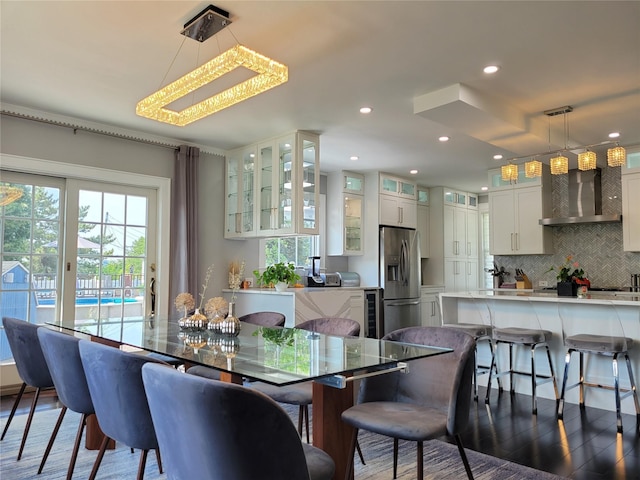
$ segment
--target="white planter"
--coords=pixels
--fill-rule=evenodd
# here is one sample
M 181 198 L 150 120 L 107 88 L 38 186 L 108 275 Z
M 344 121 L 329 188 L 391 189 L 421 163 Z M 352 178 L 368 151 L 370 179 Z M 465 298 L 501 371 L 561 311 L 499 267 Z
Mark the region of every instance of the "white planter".
M 288 283 L 286 282 L 277 282 L 275 285 L 275 287 L 276 291 L 281 292 L 286 291 L 286 290 L 288 287 Z

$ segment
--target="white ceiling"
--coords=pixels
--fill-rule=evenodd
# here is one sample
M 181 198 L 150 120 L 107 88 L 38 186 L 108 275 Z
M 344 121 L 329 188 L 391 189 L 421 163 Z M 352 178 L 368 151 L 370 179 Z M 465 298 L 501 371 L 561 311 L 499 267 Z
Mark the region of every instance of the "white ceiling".
M 418 181 L 426 185 L 444 185 L 477 192 L 486 184 L 486 169 L 505 163 L 491 159 L 498 152 L 506 158 L 549 150 L 549 130 L 553 150 L 565 145 L 562 116 L 548 117 L 542 111 L 570 104 L 575 109 L 568 116 L 570 146 L 604 142 L 609 132 L 620 131 L 622 145 L 640 143 L 640 1 L 500 1 L 496 2 L 420 1 L 215 1 L 215 5 L 230 12 L 233 24 L 202 44 L 180 35 L 183 24 L 209 4 L 205 1 L 1 1 L 1 100 L 5 112 L 18 106 L 227 150 L 297 129 L 321 133 L 321 169 L 381 170 L 408 176 L 409 169 L 419 169 Z M 140 99 L 239 42 L 289 66 L 289 82 L 185 127 L 175 127 L 137 116 L 134 107 Z M 502 69 L 492 77 L 482 73 L 483 66 L 497 63 Z M 357 111 L 363 104 L 373 107 L 373 113 L 364 117 Z M 442 134 L 452 137 L 446 145 L 437 140 Z

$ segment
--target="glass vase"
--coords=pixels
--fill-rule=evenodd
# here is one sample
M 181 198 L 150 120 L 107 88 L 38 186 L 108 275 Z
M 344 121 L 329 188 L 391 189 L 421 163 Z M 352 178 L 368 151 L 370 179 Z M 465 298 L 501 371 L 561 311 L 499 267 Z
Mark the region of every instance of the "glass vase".
M 196 307 L 194 314 L 190 316 L 191 329 L 195 331 L 202 331 L 206 330 L 208 322 L 206 315 L 200 313 L 200 309 Z

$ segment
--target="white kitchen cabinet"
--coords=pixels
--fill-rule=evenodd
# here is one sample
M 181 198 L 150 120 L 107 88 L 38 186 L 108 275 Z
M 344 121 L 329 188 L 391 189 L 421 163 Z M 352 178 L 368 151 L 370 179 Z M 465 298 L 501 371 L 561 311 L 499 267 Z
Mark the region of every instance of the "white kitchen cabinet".
M 420 254 L 421 258 L 429 258 L 430 254 L 429 250 L 429 228 L 430 206 L 418 203 L 417 208 L 417 230 L 420 236 Z
M 421 286 L 421 320 L 422 326 L 441 326 L 441 317 L 439 303 L 439 293 L 444 292 L 444 288 L 440 287 L 426 286 Z
M 348 172 L 330 172 L 327 177 L 327 240 L 326 251 L 327 255 L 362 255 L 364 251 L 363 223 L 364 219 L 364 196 L 356 192 L 364 192 L 364 176 Z
M 552 230 L 539 224 L 539 219 L 550 216 L 551 210 L 551 191 L 540 186 L 531 186 L 529 187 L 518 187 L 490 192 L 489 196 L 490 222 L 490 249 L 492 255 L 524 255 L 552 253 Z
M 231 152 L 227 156 L 226 207 L 225 238 L 242 238 L 248 236 L 266 237 L 284 234 L 317 234 L 319 225 L 317 214 L 317 208 L 319 197 L 319 137 L 314 134 L 298 131 Z M 251 216 L 248 212 L 251 208 L 255 211 L 251 228 L 247 219 Z M 245 191 L 240 195 L 240 188 L 248 188 L 252 183 L 254 192 Z M 252 164 L 244 155 L 250 153 L 255 156 Z M 239 172 L 247 177 L 246 181 L 238 179 Z M 253 177 L 253 182 L 249 182 L 249 176 Z M 241 171 L 239 161 L 243 162 Z
M 417 188 L 417 196 L 416 198 L 419 205 L 429 205 L 429 188 L 427 187 L 422 186 L 418 185 Z
M 379 173 L 379 179 L 380 183 L 379 188 L 379 193 L 387 195 L 396 196 L 409 199 L 416 200 L 417 196 L 417 183 L 398 177 L 383 173 Z
M 389 226 L 397 226 L 409 228 L 417 228 L 417 205 L 415 200 L 410 200 L 403 198 L 385 195 L 379 195 L 379 224 Z
M 425 282 L 431 284 L 443 284 L 447 291 L 466 291 L 477 288 L 479 275 L 478 268 L 478 224 L 477 195 L 444 187 L 435 187 L 430 189 L 429 254 L 429 259 L 424 271 Z M 473 199 L 469 205 L 469 198 Z
M 622 215 L 623 237 L 623 247 L 624 251 L 633 252 L 640 252 L 640 172 L 636 173 L 622 174 Z
M 256 154 L 257 149 L 255 145 L 228 152 L 226 160 L 226 174 L 225 217 L 225 238 L 232 239 L 237 238 L 256 237 L 256 202 L 257 178 L 255 174 Z

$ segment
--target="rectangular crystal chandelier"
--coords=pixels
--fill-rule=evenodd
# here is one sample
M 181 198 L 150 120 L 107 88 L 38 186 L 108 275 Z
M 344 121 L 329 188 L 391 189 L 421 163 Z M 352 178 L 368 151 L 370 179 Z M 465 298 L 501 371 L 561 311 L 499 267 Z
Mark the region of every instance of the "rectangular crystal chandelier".
M 595 152 L 588 150 L 578 155 L 578 169 L 584 171 L 588 170 L 592 170 L 596 168 L 596 156 Z
M 137 103 L 136 113 L 141 116 L 178 126 L 184 126 L 263 92 L 288 81 L 288 68 L 284 65 L 241 45 L 237 45 Z M 175 101 L 239 67 L 244 67 L 257 73 L 257 75 L 178 112 L 165 107 Z
M 608 166 L 613 167 L 621 166 L 625 164 L 626 160 L 626 151 L 624 148 L 617 145 L 616 147 L 607 150 L 607 160 Z
M 530 178 L 538 177 L 542 176 L 542 162 L 535 159 L 525 163 L 525 177 Z
M 514 164 L 508 164 L 501 167 L 501 177 L 503 181 L 517 181 L 518 177 L 518 166 Z
M 550 170 L 552 175 L 567 174 L 568 172 L 568 158 L 562 155 L 558 156 L 550 159 Z

